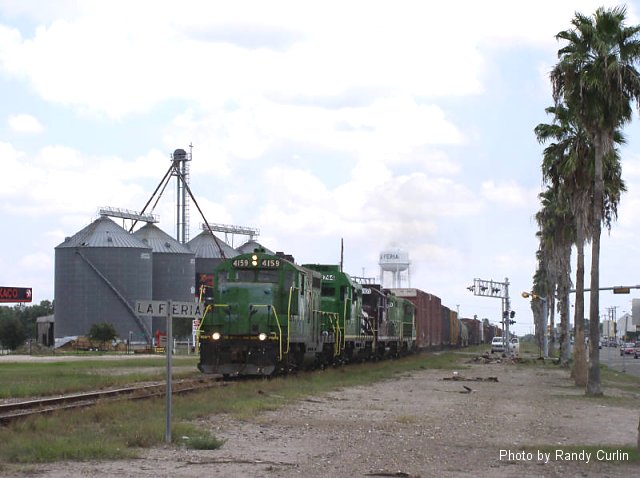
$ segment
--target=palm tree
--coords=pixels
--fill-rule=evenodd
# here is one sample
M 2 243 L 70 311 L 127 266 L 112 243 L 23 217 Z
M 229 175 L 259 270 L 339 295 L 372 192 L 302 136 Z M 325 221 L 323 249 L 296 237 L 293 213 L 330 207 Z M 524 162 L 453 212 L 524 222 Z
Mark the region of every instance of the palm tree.
M 583 158 L 583 146 L 586 142 L 586 136 L 571 116 L 570 112 L 563 104 L 546 108 L 546 112 L 555 116 L 552 124 L 540 124 L 534 129 L 538 142 L 543 143 L 553 140 L 551 144 L 545 148 L 543 156 L 542 169 L 543 182 L 551 183 L 566 204 L 571 217 L 572 228 L 571 233 L 576 244 L 579 225 L 575 205 L 576 196 L 582 195 L 583 185 L 576 176 L 576 168 L 572 167 Z M 561 321 L 567 329 L 562 328 L 563 339 L 561 346 L 561 361 L 563 365 L 567 365 L 569 360 L 569 323 L 568 296 L 570 284 L 569 280 L 563 283 L 562 292 L 559 287 L 558 294 L 562 298 Z M 576 329 L 576 337 L 581 339 L 575 351 L 574 365 L 582 361 L 586 364 L 584 357 L 583 323 L 575 319 Z M 569 244 L 568 256 L 566 260 L 567 267 L 566 274 L 570 263 L 571 247 Z M 565 315 L 567 320 L 562 320 Z
M 590 338 L 587 395 L 601 395 L 599 360 L 599 263 L 601 224 L 604 214 L 604 184 L 603 165 L 604 159 L 614 148 L 614 135 L 616 130 L 631 120 L 632 112 L 631 103 L 640 104 L 640 77 L 635 67 L 640 59 L 640 26 L 627 27 L 624 22 L 626 15 L 626 7 L 617 7 L 607 10 L 601 6 L 591 18 L 577 12 L 572 22 L 573 28 L 558 33 L 555 37 L 568 43 L 558 51 L 559 63 L 552 69 L 551 78 L 554 98 L 557 104 L 564 102 L 586 130 L 594 148 L 594 177 L 590 224 L 592 244 L 591 256 L 590 305 Z
M 539 239 L 540 244 L 536 256 L 538 265 L 533 278 L 533 284 L 532 291 L 535 296 L 542 297 L 547 301 L 550 295 L 549 291 L 553 289 L 554 285 L 550 279 L 548 263 L 549 263 L 549 252 L 546 247 L 546 241 L 542 240 L 543 234 L 541 230 L 536 234 Z M 534 322 L 536 335 L 536 339 L 540 352 L 541 357 L 543 353 L 545 328 L 544 330 L 544 325 L 547 319 L 548 313 L 548 307 L 545 307 L 542 300 L 531 300 L 531 307 L 534 318 Z
M 547 113 L 555 115 L 552 124 L 539 124 L 534 131 L 539 142 L 543 143 L 553 140 L 551 144 L 545 148 L 542 166 L 543 180 L 552 184 L 560 189 L 567 200 L 575 222 L 575 241 L 577 252 L 575 322 L 575 343 L 573 369 L 573 375 L 576 385 L 585 386 L 587 382 L 587 365 L 584 344 L 584 243 L 590 240 L 588 225 L 591 211 L 589 200 L 593 192 L 593 177 L 594 149 L 584 128 L 563 104 L 545 109 Z M 604 220 L 606 226 L 610 230 L 612 219 L 617 218 L 617 207 L 621 194 L 626 188 L 621 178 L 620 160 L 616 149 L 613 156 L 605 159 L 604 170 L 605 195 Z M 624 144 L 624 136 L 617 130 L 614 135 L 614 143 Z
M 540 230 L 537 234 L 539 238 L 541 255 L 546 261 L 540 265 L 546 270 L 547 290 L 552 292 L 546 299 L 550 305 L 549 308 L 553 313 L 556 296 L 557 297 L 560 311 L 560 362 L 562 366 L 567 366 L 569 357 L 568 352 L 569 339 L 568 334 L 568 314 L 567 299 L 570 287 L 570 266 L 571 248 L 575 238 L 573 216 L 569 208 L 567 197 L 562 193 L 562 189 L 556 185 L 552 185 L 539 195 L 542 206 L 536 217 Z

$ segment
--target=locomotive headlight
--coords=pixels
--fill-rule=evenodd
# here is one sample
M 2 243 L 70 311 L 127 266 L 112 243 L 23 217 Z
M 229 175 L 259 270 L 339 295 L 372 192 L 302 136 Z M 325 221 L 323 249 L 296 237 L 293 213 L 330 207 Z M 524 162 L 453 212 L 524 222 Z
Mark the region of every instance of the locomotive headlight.
M 259 340 L 262 341 L 266 340 L 267 336 L 265 333 L 260 333 L 258 336 Z
M 218 332 L 214 332 L 211 336 L 212 339 L 215 340 L 219 340 L 221 338 L 221 334 Z

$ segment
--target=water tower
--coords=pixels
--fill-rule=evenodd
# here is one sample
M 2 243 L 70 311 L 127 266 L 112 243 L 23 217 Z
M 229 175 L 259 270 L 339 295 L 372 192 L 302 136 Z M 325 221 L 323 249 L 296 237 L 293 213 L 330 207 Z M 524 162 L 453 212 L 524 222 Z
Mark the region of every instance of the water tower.
M 410 287 L 410 268 L 411 262 L 409 258 L 408 252 L 396 248 L 385 250 L 380 253 L 379 266 L 380 264 L 380 281 L 383 287 L 384 285 L 384 276 L 385 272 L 390 272 L 392 276 L 392 288 L 402 288 L 402 281 L 406 279 L 407 287 Z M 402 273 L 406 270 L 406 274 Z

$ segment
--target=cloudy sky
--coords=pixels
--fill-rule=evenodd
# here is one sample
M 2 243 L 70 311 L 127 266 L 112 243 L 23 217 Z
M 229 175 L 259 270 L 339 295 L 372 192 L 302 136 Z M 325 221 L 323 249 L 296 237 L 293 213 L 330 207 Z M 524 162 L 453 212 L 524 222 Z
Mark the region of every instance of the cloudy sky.
M 192 145 L 191 187 L 209 222 L 260 228 L 260 243 L 293 254 L 298 262 L 338 263 L 343 238 L 345 269 L 354 275 L 377 276 L 379 252 L 391 248 L 404 248 L 412 260 L 411 285 L 435 294 L 463 316 L 499 320 L 500 300 L 473 296 L 467 289 L 475 278 L 509 282 L 518 334 L 532 331 L 531 309 L 519 292 L 530 289 L 535 268 L 537 195 L 541 190 L 540 163 L 542 150 L 532 131 L 538 123 L 552 120 L 543 112 L 552 102 L 547 74 L 557 59 L 556 33 L 569 28 L 575 11 L 592 14 L 599 5 L 613 6 L 619 3 L 600 0 L 473 1 L 441 2 L 409 1 L 144 1 L 0 0 L 0 162 L 4 179 L 0 192 L 1 229 L 0 285 L 34 287 L 34 301 L 54 298 L 54 247 L 96 219 L 101 206 L 141 210 L 168 169 L 172 151 Z M 622 150 L 623 174 L 629 188 L 622 200 L 619 221 L 602 242 L 601 285 L 639 285 L 638 254 L 640 191 L 640 123 L 637 116 L 627 129 L 628 145 Z M 175 235 L 175 189 L 172 183 L 156 209 L 162 230 Z M 627 295 L 601 294 L 601 313 L 615 306 L 620 317 L 640 291 Z M 638 2 L 628 3 L 628 23 L 640 23 Z M 195 237 L 202 221 L 192 206 L 190 237 Z

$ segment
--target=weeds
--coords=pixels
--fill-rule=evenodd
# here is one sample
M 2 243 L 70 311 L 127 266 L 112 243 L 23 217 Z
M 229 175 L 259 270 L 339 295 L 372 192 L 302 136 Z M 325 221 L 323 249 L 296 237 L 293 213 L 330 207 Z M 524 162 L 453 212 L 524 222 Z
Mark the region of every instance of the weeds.
M 144 407 L 138 401 L 103 402 L 93 407 L 27 419 L 5 428 L 0 446 L 0 462 L 21 463 L 38 463 L 62 460 L 117 459 L 135 457 L 139 449 L 163 443 L 166 426 L 163 399 L 144 401 Z M 250 418 L 265 410 L 274 410 L 295 400 L 350 386 L 367 384 L 423 368 L 449 369 L 458 367 L 456 353 L 448 353 L 414 355 L 403 359 L 353 365 L 269 380 L 239 382 L 187 395 L 175 396 L 173 400 L 172 442 L 194 449 L 217 449 L 224 443 L 206 430 L 189 423 L 198 418 L 225 413 L 241 419 Z M 61 392 L 71 389 L 84 390 L 100 385 L 113 384 L 112 379 L 131 381 L 141 367 L 158 367 L 158 374 L 163 372 L 164 361 L 152 359 L 149 364 L 142 360 L 123 363 L 93 361 L 78 363 L 31 364 L 27 367 L 10 367 L 2 371 L 2 377 L 16 381 L 27 375 L 27 385 L 22 393 L 37 395 L 38 379 L 48 383 L 42 389 Z M 95 370 L 113 367 L 133 372 L 122 375 L 96 374 Z M 46 377 L 57 377 L 53 381 Z M 148 380 L 149 374 L 143 374 Z

